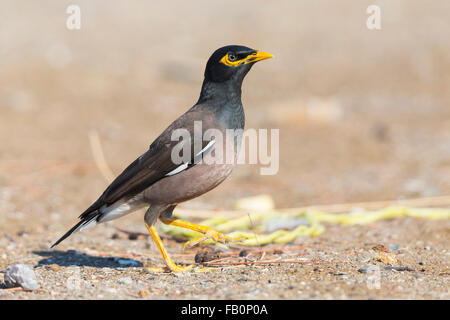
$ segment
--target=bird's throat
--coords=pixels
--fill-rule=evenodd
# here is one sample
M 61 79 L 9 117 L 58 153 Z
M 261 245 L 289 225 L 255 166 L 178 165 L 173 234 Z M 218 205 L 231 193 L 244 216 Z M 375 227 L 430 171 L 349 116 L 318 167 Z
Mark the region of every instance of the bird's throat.
M 237 81 L 233 79 L 227 81 L 221 82 L 213 82 L 205 79 L 203 83 L 200 95 L 199 102 L 214 101 L 219 101 L 223 103 L 230 104 L 241 104 L 241 91 L 242 81 Z

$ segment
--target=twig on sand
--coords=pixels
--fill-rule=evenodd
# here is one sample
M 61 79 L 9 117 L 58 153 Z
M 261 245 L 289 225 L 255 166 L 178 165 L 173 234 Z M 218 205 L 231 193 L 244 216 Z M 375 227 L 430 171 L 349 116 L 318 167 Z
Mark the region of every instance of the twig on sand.
M 88 134 L 92 153 L 94 158 L 95 163 L 103 176 L 110 184 L 114 180 L 115 176 L 106 161 L 101 144 L 98 132 L 95 130 L 90 130 Z
M 115 227 L 116 230 L 127 234 L 133 234 L 141 236 L 149 236 L 149 233 L 146 233 L 137 231 L 133 231 L 125 229 L 119 227 Z
M 281 254 L 285 252 L 286 251 L 295 251 L 304 249 L 308 246 L 282 246 L 284 247 L 270 248 L 265 249 L 249 250 L 245 250 L 229 252 L 224 252 L 220 253 L 220 256 L 227 256 L 242 255 L 243 253 L 247 254 L 270 253 L 277 254 Z
M 199 264 L 216 265 L 242 265 L 261 264 L 277 264 L 284 263 L 291 264 L 289 263 L 296 264 L 315 264 L 319 262 L 312 261 L 308 261 L 288 260 L 279 260 L 273 259 L 275 260 L 266 260 L 250 261 L 230 262 L 223 262 L 215 260 L 208 262 L 199 263 Z M 223 259 L 219 259 L 217 260 L 221 260 Z

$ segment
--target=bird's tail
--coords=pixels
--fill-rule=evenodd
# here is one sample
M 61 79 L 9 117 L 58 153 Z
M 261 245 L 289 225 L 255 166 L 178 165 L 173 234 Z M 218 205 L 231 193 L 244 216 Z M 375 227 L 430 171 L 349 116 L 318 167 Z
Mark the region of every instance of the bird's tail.
M 67 232 L 49 248 L 53 248 L 72 234 L 80 230 L 85 229 L 96 224 L 97 222 L 97 217 L 101 214 L 97 211 L 95 211 L 84 218 L 73 227 Z

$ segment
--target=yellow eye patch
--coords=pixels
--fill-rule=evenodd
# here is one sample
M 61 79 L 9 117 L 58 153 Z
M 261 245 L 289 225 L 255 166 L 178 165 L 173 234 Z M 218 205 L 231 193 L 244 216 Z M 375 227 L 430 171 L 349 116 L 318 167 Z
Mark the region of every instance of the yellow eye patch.
M 252 62 L 248 60 L 256 56 L 257 53 L 256 52 L 254 53 L 249 55 L 242 59 L 236 60 L 230 60 L 230 55 L 228 52 L 220 61 L 220 62 L 228 66 L 236 67 L 242 64 L 243 63 L 247 63 Z
M 260 51 L 258 51 L 253 53 L 246 56 L 245 58 L 237 60 L 230 60 L 230 54 L 231 53 L 227 53 L 220 61 L 222 63 L 228 66 L 236 67 L 242 64 L 245 64 L 262 60 L 272 58 L 272 54 L 267 53 Z M 232 54 L 231 54 L 232 56 L 236 56 Z

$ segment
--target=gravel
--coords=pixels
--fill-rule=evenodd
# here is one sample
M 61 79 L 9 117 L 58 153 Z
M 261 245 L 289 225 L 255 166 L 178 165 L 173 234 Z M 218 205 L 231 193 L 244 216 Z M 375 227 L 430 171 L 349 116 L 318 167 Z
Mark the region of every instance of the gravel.
M 122 277 L 124 278 L 120 278 L 116 281 L 120 284 L 123 284 L 130 285 L 134 282 L 133 281 L 130 277 Z

